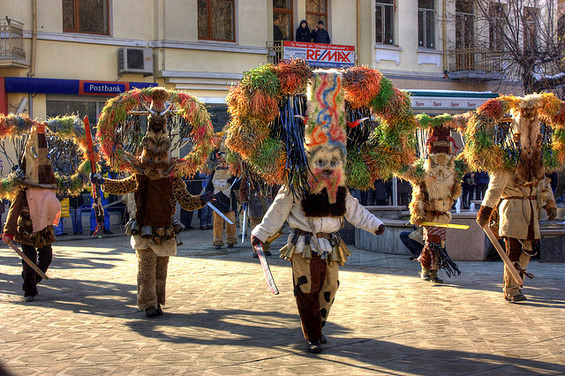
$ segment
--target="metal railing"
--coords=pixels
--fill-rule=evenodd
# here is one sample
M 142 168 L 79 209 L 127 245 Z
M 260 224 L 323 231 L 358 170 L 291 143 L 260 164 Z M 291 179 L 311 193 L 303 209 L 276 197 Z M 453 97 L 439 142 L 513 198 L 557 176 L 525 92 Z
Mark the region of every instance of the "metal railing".
M 9 18 L 6 18 L 0 21 L 0 58 L 25 59 L 25 54 L 23 46 L 23 23 L 14 20 Z
M 277 64 L 282 60 L 283 54 L 283 41 L 267 41 L 268 58 L 267 62 L 273 64 Z
M 456 48 L 448 51 L 448 71 L 450 72 L 479 71 L 489 73 L 499 73 L 504 71 L 504 53 L 487 49 L 469 48 Z

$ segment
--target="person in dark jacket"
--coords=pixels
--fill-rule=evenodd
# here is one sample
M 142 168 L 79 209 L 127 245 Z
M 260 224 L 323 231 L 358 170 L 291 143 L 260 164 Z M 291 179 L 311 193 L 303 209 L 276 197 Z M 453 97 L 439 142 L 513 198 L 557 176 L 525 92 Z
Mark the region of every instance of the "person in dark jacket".
M 301 42 L 310 42 L 311 40 L 311 33 L 306 20 L 302 20 L 299 27 L 297 28 L 295 36 L 295 40 Z
M 200 177 L 196 176 L 189 179 L 184 180 L 187 186 L 188 192 L 192 195 L 200 195 L 202 192 L 202 182 Z M 180 219 L 182 223 L 185 227 L 185 229 L 193 229 L 195 228 L 191 225 L 194 211 L 187 211 L 181 208 L 180 215 Z
M 272 203 L 278 192 L 280 187 L 269 185 L 263 181 L 258 180 L 252 182 L 244 176 L 240 183 L 239 193 L 241 202 L 242 210 L 248 210 L 248 215 L 251 231 L 260 223 Z M 264 254 L 268 256 L 271 255 L 269 242 L 265 242 L 263 245 Z M 253 249 L 253 258 L 259 257 Z
M 487 172 L 483 171 L 479 172 L 475 175 L 476 186 L 475 191 L 475 199 L 478 200 L 482 200 L 486 191 L 488 187 L 489 181 L 489 177 Z
M 329 34 L 324 28 L 324 22 L 320 19 L 316 28 L 312 30 L 311 36 L 313 40 L 314 44 L 315 43 L 331 44 L 331 40 Z

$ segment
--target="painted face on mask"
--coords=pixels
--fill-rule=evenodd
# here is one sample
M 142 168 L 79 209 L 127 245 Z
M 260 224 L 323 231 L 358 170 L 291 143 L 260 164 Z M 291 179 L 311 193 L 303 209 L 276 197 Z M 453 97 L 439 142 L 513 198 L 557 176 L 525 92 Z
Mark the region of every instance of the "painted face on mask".
M 335 147 L 331 148 L 325 147 L 320 147 L 309 155 L 309 167 L 312 174 L 309 181 L 311 193 L 316 194 L 320 193 L 325 188 L 327 191 L 330 203 L 335 204 L 338 187 L 344 185 L 344 155 L 340 148 Z

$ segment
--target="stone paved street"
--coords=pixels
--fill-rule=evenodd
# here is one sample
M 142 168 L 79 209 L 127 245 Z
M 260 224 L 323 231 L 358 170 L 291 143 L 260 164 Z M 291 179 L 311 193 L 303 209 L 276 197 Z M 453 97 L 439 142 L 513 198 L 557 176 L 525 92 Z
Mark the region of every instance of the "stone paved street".
M 48 273 L 51 279 L 39 285 L 39 294 L 33 303 L 24 303 L 21 291 L 20 262 L 15 252 L 5 247 L 0 248 L 0 362 L 10 375 L 303 375 L 314 374 L 337 375 L 500 375 L 565 375 L 565 264 L 532 263 L 528 269 L 537 276 L 527 281 L 524 292 L 530 300 L 520 305 L 504 302 L 501 291 L 502 262 L 458 262 L 463 274 L 438 286 L 417 278 L 418 264 L 403 256 L 371 253 L 354 249 L 350 262 L 340 270 L 341 285 L 325 331 L 329 341 L 321 355 L 306 354 L 292 291 L 289 264 L 276 256 L 270 257 L 271 267 L 281 293 L 275 297 L 268 292 L 258 260 L 252 258 L 249 246 L 217 250 L 211 246 L 211 231 L 190 230 L 182 234 L 185 243 L 169 264 L 168 300 L 163 317 L 148 319 L 136 309 L 136 259 L 126 236 L 76 239 L 61 237 L 54 248 L 54 261 Z

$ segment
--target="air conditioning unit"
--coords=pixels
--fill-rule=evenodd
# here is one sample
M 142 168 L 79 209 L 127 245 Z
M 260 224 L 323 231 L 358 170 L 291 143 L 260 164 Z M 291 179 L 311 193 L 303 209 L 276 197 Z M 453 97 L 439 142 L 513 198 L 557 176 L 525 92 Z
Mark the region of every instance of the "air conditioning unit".
M 153 60 L 152 49 L 144 48 L 135 48 L 125 47 L 123 48 L 119 48 L 118 53 L 118 74 L 129 73 L 142 73 L 146 75 L 153 75 Z

